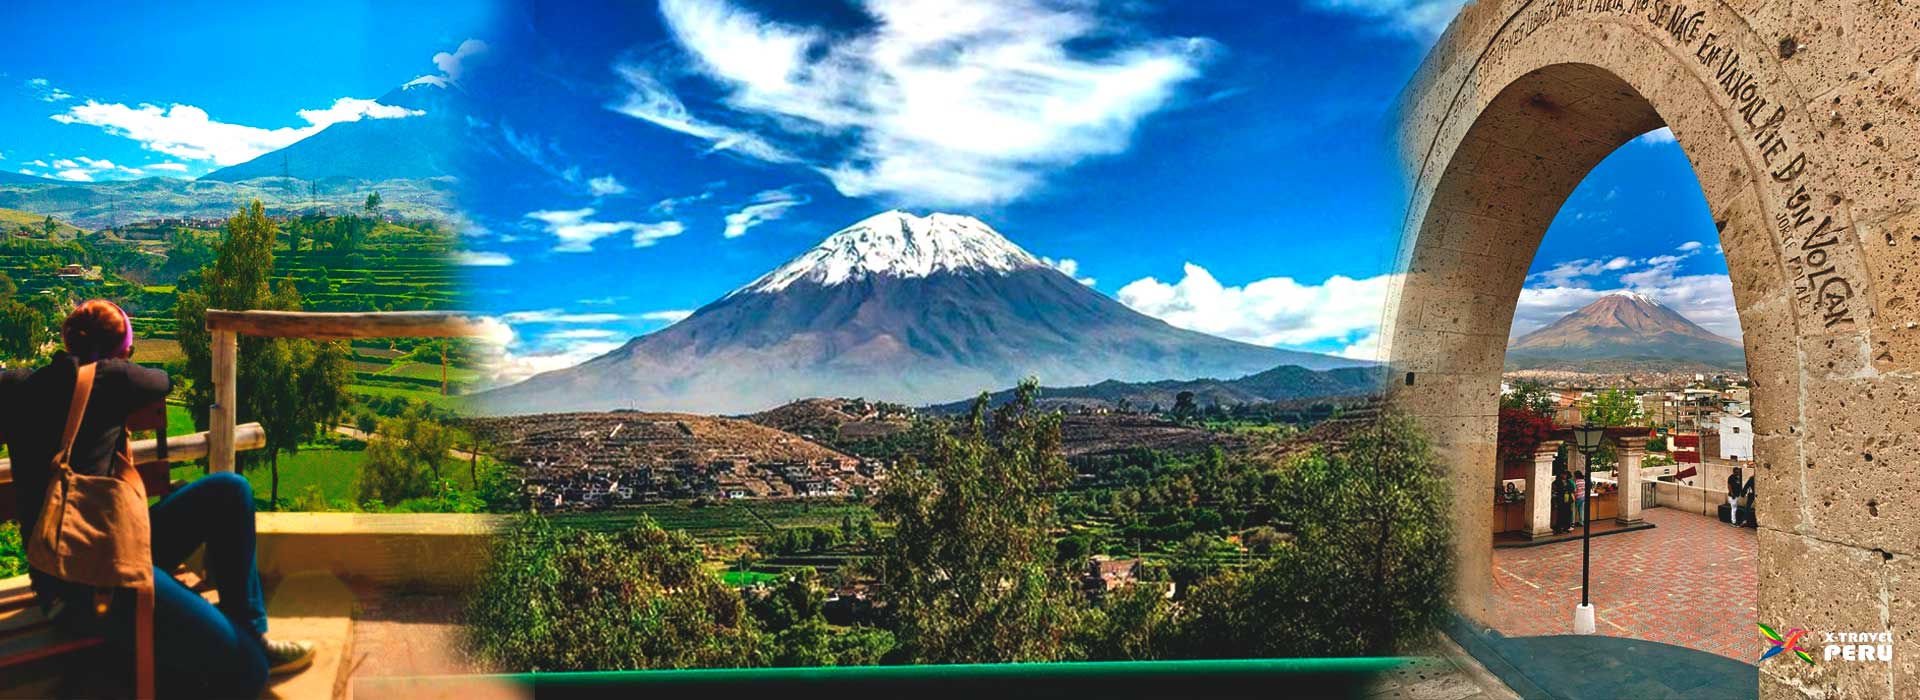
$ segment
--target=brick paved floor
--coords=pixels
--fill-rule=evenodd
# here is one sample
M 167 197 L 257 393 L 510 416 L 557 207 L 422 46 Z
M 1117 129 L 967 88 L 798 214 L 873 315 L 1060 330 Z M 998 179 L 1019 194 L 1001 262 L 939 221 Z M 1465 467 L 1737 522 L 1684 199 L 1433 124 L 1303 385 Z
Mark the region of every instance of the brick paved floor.
M 1592 539 L 1592 581 L 1597 633 L 1666 643 L 1704 651 L 1751 663 L 1759 650 L 1755 626 L 1757 541 L 1754 530 L 1734 527 L 1705 516 L 1662 508 L 1645 509 L 1643 517 L 1657 528 Z M 1573 612 L 1580 599 L 1581 545 L 1578 540 L 1528 548 L 1494 550 L 1493 627 L 1509 637 L 1571 633 Z

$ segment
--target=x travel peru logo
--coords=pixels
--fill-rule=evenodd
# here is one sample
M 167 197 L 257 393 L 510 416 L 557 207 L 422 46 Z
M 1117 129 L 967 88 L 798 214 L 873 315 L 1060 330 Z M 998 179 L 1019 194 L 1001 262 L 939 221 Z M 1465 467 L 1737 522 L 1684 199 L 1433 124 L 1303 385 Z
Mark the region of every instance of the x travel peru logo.
M 1864 661 L 1890 662 L 1892 653 L 1892 636 L 1890 632 L 1828 632 L 1821 635 L 1821 652 L 1823 660 Z M 1785 652 L 1790 652 L 1808 664 L 1816 663 L 1809 649 L 1801 645 L 1811 641 L 1812 631 L 1794 627 L 1784 637 L 1773 629 L 1764 624 L 1757 624 L 1768 646 L 1758 661 L 1763 661 Z
M 1761 634 L 1768 642 L 1770 646 L 1762 655 L 1759 660 L 1764 661 L 1784 651 L 1791 651 L 1802 660 L 1809 664 L 1815 664 L 1814 659 L 1806 650 L 1799 646 L 1799 642 L 1809 632 L 1805 629 L 1795 628 L 1790 630 L 1788 636 L 1784 637 L 1765 624 L 1758 624 Z

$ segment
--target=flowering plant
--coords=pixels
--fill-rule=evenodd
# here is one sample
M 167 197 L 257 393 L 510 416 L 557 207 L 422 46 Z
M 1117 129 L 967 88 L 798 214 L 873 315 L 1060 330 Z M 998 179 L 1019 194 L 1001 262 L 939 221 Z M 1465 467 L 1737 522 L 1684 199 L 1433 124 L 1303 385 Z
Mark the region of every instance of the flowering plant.
M 1498 457 L 1503 465 L 1531 463 L 1534 453 L 1541 443 L 1551 438 L 1555 428 L 1550 418 L 1537 412 L 1521 408 L 1504 408 L 1500 410 L 1497 438 Z

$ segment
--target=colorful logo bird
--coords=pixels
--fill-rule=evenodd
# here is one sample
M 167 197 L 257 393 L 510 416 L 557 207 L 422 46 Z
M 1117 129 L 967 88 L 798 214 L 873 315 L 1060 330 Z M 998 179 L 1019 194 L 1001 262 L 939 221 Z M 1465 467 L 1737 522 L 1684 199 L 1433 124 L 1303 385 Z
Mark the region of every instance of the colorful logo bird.
M 1758 661 L 1764 661 L 1784 651 L 1791 651 L 1802 660 L 1809 664 L 1815 663 L 1811 654 L 1799 645 L 1799 641 L 1808 634 L 1808 630 L 1797 628 L 1791 629 L 1785 638 L 1771 628 L 1764 624 L 1757 624 L 1762 635 L 1769 644 L 1769 648 L 1764 652 Z

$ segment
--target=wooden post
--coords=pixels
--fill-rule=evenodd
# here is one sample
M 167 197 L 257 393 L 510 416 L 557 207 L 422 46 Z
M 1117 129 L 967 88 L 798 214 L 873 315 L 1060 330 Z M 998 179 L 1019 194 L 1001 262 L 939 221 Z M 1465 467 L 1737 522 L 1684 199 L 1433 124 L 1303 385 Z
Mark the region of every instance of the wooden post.
M 232 472 L 235 467 L 235 431 L 237 412 L 237 336 L 234 331 L 216 330 L 211 333 L 212 357 L 211 378 L 214 384 L 214 400 L 209 413 L 209 433 L 208 460 L 212 472 Z

